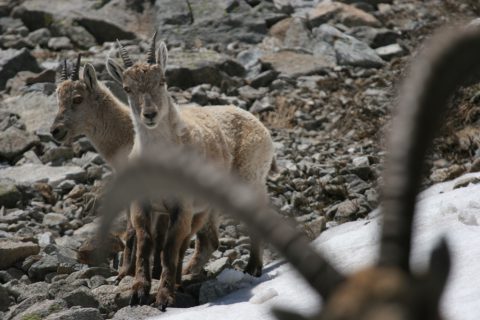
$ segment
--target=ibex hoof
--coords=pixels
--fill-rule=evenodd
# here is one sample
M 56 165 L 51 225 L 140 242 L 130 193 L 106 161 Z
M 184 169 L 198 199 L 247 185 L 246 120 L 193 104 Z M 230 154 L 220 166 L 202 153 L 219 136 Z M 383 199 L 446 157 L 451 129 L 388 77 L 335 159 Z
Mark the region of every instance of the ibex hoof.
M 175 302 L 175 297 L 174 293 L 172 293 L 166 288 L 162 288 L 158 290 L 157 296 L 156 303 L 161 311 L 164 312 L 168 306 L 172 306 Z
M 139 300 L 138 293 L 136 292 L 134 292 L 131 297 L 129 303 L 130 306 L 135 306 L 139 304 Z
M 149 305 L 150 303 L 149 295 L 147 294 L 142 293 L 138 293 L 136 290 L 132 295 L 130 299 L 129 304 L 130 306 L 143 305 Z

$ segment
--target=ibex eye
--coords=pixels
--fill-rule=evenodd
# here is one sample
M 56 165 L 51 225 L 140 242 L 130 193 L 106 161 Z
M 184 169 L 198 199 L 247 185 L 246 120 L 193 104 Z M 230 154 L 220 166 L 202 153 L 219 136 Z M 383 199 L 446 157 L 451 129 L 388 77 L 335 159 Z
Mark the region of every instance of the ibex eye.
M 131 91 L 130 87 L 126 86 L 123 87 L 123 88 L 125 92 L 130 93 L 131 93 Z
M 82 103 L 83 99 L 83 97 L 81 96 L 75 96 L 73 99 L 73 104 L 78 104 Z

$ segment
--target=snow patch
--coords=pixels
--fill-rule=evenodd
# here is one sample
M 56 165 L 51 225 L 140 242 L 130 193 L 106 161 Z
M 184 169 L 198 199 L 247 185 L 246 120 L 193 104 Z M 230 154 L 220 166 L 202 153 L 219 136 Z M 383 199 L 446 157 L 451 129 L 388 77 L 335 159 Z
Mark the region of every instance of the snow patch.
M 446 319 L 455 320 L 477 320 L 480 312 L 480 229 L 478 223 L 480 219 L 480 185 L 473 184 L 453 190 L 456 180 L 475 177 L 480 177 L 479 173 L 465 175 L 452 181 L 435 185 L 420 194 L 417 207 L 418 213 L 415 218 L 412 259 L 412 265 L 415 270 L 422 270 L 428 263 L 431 251 L 442 237 L 446 237 L 452 254 L 452 269 L 445 293 L 440 306 Z M 287 308 L 306 315 L 316 313 L 321 306 L 321 300 L 317 295 L 290 265 L 279 261 L 266 266 L 262 277 L 248 280 L 233 270 L 224 270 L 217 280 L 246 286 L 216 301 L 189 309 L 169 309 L 165 314 L 153 319 L 186 320 L 193 319 L 212 320 L 216 319 L 233 320 L 251 319 L 256 320 L 275 320 L 271 312 L 272 307 Z M 325 231 L 312 243 L 336 266 L 344 272 L 351 273 L 372 264 L 376 261 L 381 220 L 377 210 L 370 214 L 368 219 L 343 224 Z

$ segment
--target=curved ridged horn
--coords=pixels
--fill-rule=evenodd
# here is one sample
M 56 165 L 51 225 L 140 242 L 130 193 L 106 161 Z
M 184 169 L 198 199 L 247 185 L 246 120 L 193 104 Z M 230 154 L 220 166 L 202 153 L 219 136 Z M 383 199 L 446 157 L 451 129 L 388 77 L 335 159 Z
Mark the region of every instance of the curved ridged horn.
M 64 81 L 68 79 L 67 63 L 66 59 L 64 59 L 61 71 L 60 80 L 60 81 Z
M 227 212 L 246 223 L 251 231 L 256 235 L 273 244 L 323 298 L 328 298 L 345 279 L 324 257 L 313 248 L 306 237 L 284 220 L 268 206 L 266 196 L 253 187 L 241 182 L 232 176 L 224 173 L 215 166 L 204 161 L 198 155 L 183 149 L 171 146 L 162 146 L 163 153 L 151 151 L 153 156 L 138 159 L 130 164 L 129 168 L 117 175 L 115 182 L 108 191 L 104 194 L 99 232 L 100 237 L 106 235 L 116 215 L 133 200 L 144 199 L 153 199 L 159 196 L 175 196 L 188 194 L 195 198 L 201 199 L 223 212 Z
M 74 81 L 79 80 L 79 75 L 81 60 L 81 54 L 78 54 L 78 55 L 75 67 L 72 74 L 71 79 Z
M 156 48 L 156 40 L 157 32 L 156 30 L 151 40 L 150 47 L 147 54 L 147 63 L 152 64 L 156 64 L 156 58 L 155 54 Z
M 393 120 L 389 154 L 386 160 L 382 208 L 383 216 L 383 224 L 380 248 L 380 265 L 399 267 L 410 273 L 410 258 L 412 234 L 412 226 L 417 193 L 419 192 L 425 157 L 428 149 L 432 144 L 434 136 L 438 131 L 448 105 L 449 99 L 457 88 L 475 72 L 480 66 L 480 32 L 472 30 L 462 31 L 456 31 L 447 36 L 442 35 L 435 37 L 420 60 L 413 64 L 410 71 L 411 76 L 406 79 L 398 106 L 398 115 Z
M 117 38 L 117 42 L 119 46 L 120 54 L 124 64 L 125 68 L 129 68 L 129 67 L 133 66 L 133 62 L 129 56 L 127 51 L 126 50 L 122 45 L 118 39 Z

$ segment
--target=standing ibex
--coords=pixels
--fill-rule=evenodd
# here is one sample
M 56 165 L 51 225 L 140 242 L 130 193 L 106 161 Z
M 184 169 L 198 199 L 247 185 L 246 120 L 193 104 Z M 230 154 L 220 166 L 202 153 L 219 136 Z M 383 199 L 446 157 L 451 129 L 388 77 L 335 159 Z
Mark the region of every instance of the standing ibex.
M 129 108 L 115 97 L 102 83 L 98 81 L 94 67 L 90 63 L 84 66 L 82 80 L 80 76 L 80 62 L 81 56 L 79 55 L 72 74 L 68 75 L 66 60 L 63 64 L 57 90 L 57 96 L 59 109 L 51 128 L 51 134 L 57 141 L 69 143 L 77 136 L 84 135 L 90 140 L 100 154 L 113 169 L 117 171 L 126 164 L 128 156 L 132 149 L 134 138 L 134 131 Z M 198 230 L 195 253 L 190 261 L 188 271 L 199 272 L 205 261 L 218 245 L 218 237 L 215 225 L 215 221 L 211 218 L 205 225 L 205 218 L 200 216 L 193 221 L 195 230 Z M 122 267 L 117 278 L 117 282 L 127 275 L 133 275 L 135 268 L 135 244 L 135 231 L 131 224 L 131 219 L 127 210 L 127 219 L 126 242 Z M 161 271 L 160 255 L 167 226 L 169 220 L 160 218 L 155 225 L 155 253 L 152 274 L 154 278 L 159 278 Z M 84 256 L 85 261 L 93 258 Z
M 252 230 L 276 247 L 324 299 L 324 304 L 320 313 L 312 318 L 319 320 L 440 320 L 439 303 L 450 269 L 450 254 L 446 243 L 443 239 L 432 253 L 429 268 L 422 274 L 414 274 L 410 267 L 411 239 L 416 197 L 419 190 L 424 159 L 447 106 L 448 99 L 459 85 L 480 67 L 480 30 L 462 30 L 450 35 L 435 38 L 436 42 L 411 69 L 412 75 L 405 82 L 398 110 L 398 116 L 394 119 L 390 151 L 387 161 L 382 209 L 384 220 L 381 234 L 380 255 L 378 264 L 347 277 L 339 273 L 331 264 L 312 248 L 304 236 L 274 215 L 265 202 L 253 189 L 204 162 L 192 152 L 164 147 L 161 154 L 152 149 L 152 154 L 136 161 L 124 172 L 119 175 L 117 181 L 105 197 L 104 217 L 102 231 L 107 230 L 112 217 L 132 199 L 160 194 L 172 195 L 181 193 L 204 199 L 219 209 L 235 215 L 249 225 Z M 289 311 L 276 309 L 275 313 L 281 320 L 298 320 L 307 318 Z
M 109 59 L 107 63 L 107 69 L 113 78 L 122 84 L 127 93 L 136 135 L 132 153 L 133 158 L 140 156 L 159 145 L 166 143 L 189 146 L 199 151 L 200 156 L 215 162 L 220 167 L 233 172 L 252 185 L 263 197 L 267 198 L 266 185 L 266 178 L 271 167 L 273 158 L 273 144 L 270 134 L 260 121 L 247 111 L 233 106 L 189 107 L 180 108 L 174 103 L 167 90 L 165 75 L 167 63 L 167 47 L 162 41 L 156 56 L 156 33 L 154 34 L 146 63 L 140 62 L 134 64 L 123 47 L 119 46 L 125 69 Z M 174 288 L 178 259 L 182 254 L 191 232 L 191 218 L 197 214 L 209 214 L 210 207 L 182 200 L 176 202 L 180 210 L 171 221 L 169 228 L 164 252 L 162 258 L 163 270 L 156 302 L 163 307 L 173 304 L 175 297 Z M 137 231 L 137 263 L 143 260 L 141 251 L 148 252 L 149 235 L 145 231 L 149 219 L 133 216 L 132 221 Z M 258 277 L 262 270 L 262 250 L 259 242 L 252 238 L 251 245 L 250 258 L 245 271 Z M 149 280 L 139 276 L 136 280 L 136 294 L 141 295 L 149 294 Z M 166 203 L 166 209 L 173 200 L 169 199 Z

